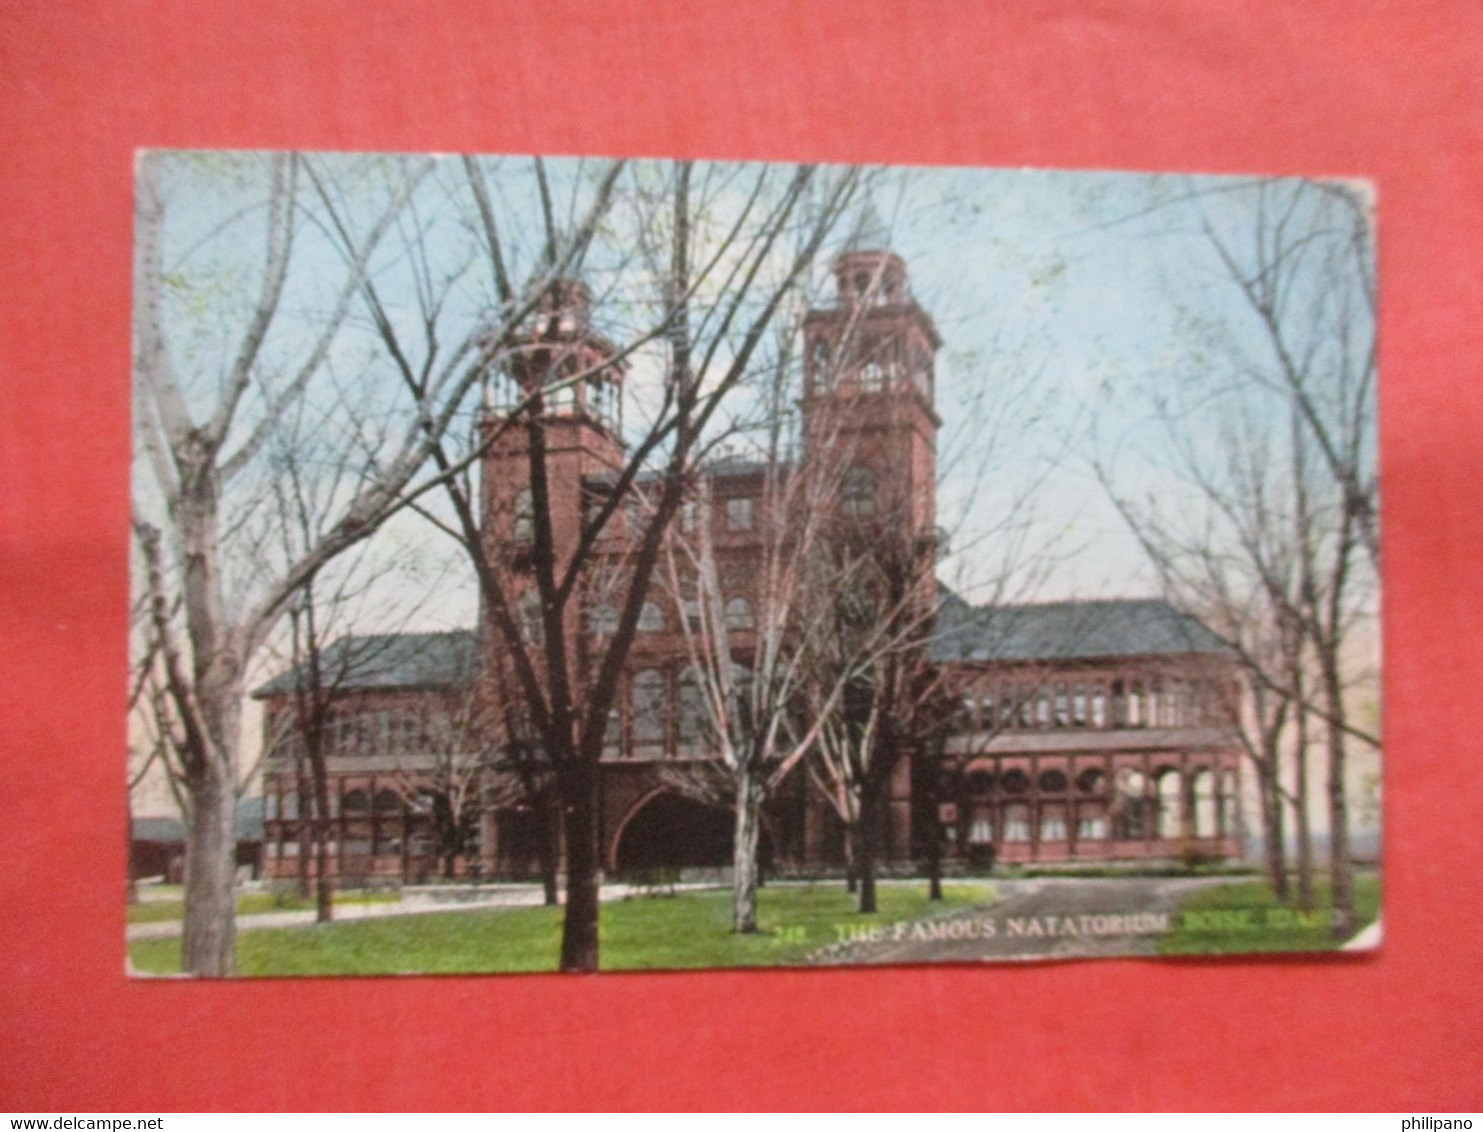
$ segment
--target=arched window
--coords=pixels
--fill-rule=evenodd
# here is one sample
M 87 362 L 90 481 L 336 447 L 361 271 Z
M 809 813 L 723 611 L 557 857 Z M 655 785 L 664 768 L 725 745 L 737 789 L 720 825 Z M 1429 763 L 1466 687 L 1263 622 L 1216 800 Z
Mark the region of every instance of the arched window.
M 513 514 L 512 537 L 516 542 L 527 542 L 534 539 L 534 509 L 532 492 L 528 487 L 516 491 L 513 500 Z
M 1179 837 L 1182 832 L 1182 816 L 1181 776 L 1178 771 L 1172 768 L 1166 768 L 1159 771 L 1156 777 L 1158 802 L 1156 835 L 1161 839 L 1171 839 Z
M 637 624 L 638 632 L 651 633 L 663 631 L 665 625 L 663 613 L 659 605 L 653 602 L 645 602 L 641 609 Z
M 1039 790 L 1043 793 L 1062 793 L 1066 791 L 1069 785 L 1067 776 L 1063 771 L 1056 769 L 1049 769 L 1041 773 L 1039 777 Z
M 657 670 L 649 669 L 636 673 L 633 680 L 631 699 L 631 713 L 634 742 L 636 746 L 662 744 L 665 736 L 665 681 L 663 673 Z
M 618 612 L 612 605 L 601 604 L 588 610 L 588 632 L 595 636 L 610 636 L 616 632 L 619 620 Z
M 1218 817 L 1214 773 L 1208 769 L 1200 769 L 1193 777 L 1191 793 L 1194 806 L 1193 821 L 1194 836 L 1198 838 L 1212 838 L 1217 836 L 1217 825 Z
M 860 368 L 859 383 L 862 392 L 879 392 L 885 387 L 885 370 L 878 362 L 867 362 Z
M 698 754 L 700 741 L 706 733 L 707 715 L 700 684 L 695 672 L 687 669 L 678 680 L 678 711 L 677 725 L 679 742 L 686 754 Z
M 1094 794 L 1102 791 L 1104 777 L 1101 770 L 1094 768 L 1087 768 L 1079 773 L 1076 778 L 1076 784 L 1079 791 L 1088 794 Z
M 751 630 L 754 626 L 754 616 L 751 604 L 746 597 L 737 596 L 727 600 L 724 607 L 724 615 L 726 627 L 733 630 Z
M 868 468 L 856 464 L 846 472 L 841 489 L 841 505 L 845 513 L 861 518 L 875 516 L 877 508 L 877 486 L 875 474 Z
M 1021 769 L 1011 769 L 1002 776 L 1001 785 L 1004 793 L 1014 795 L 1023 794 L 1028 790 L 1030 782 L 1028 775 Z
M 1221 835 L 1228 837 L 1235 836 L 1238 828 L 1238 786 L 1236 772 L 1227 769 L 1221 776 L 1221 792 L 1218 800 L 1221 819 Z
M 966 785 L 970 794 L 981 796 L 990 793 L 994 783 L 994 777 L 991 773 L 981 770 L 976 770 L 967 774 Z
M 375 794 L 374 807 L 378 813 L 390 813 L 394 814 L 400 812 L 402 804 L 401 796 L 395 791 L 390 789 L 382 789 Z
M 1115 829 L 1116 836 L 1121 839 L 1131 840 L 1142 839 L 1150 832 L 1149 813 L 1149 800 L 1146 796 L 1146 779 L 1141 771 L 1125 768 L 1117 773 L 1117 798 L 1116 802 L 1118 814 Z
M 347 815 L 365 813 L 369 811 L 370 801 L 366 791 L 359 789 L 353 789 L 344 795 L 341 803 L 342 813 Z

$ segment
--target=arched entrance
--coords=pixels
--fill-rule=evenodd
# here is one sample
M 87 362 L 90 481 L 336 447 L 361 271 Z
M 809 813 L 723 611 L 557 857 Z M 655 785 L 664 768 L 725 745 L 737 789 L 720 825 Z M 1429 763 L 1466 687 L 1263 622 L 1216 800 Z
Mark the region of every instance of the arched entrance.
M 639 804 L 619 829 L 613 854 L 614 867 L 619 875 L 654 869 L 717 869 L 732 867 L 734 813 L 732 808 L 708 805 L 669 791 L 658 791 Z M 764 824 L 759 840 L 759 857 L 765 868 L 771 859 L 770 841 Z

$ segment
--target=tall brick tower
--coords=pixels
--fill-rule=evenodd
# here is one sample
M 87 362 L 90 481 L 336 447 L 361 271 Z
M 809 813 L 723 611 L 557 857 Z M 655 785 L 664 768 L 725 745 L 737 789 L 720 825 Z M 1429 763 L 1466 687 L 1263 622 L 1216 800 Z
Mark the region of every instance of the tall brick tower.
M 558 280 L 549 285 L 527 327 L 503 347 L 503 368 L 490 376 L 481 426 L 488 447 L 482 465 L 483 537 L 487 554 L 503 565 L 522 616 L 531 624 L 539 621 L 538 606 L 532 608 L 534 589 L 519 582 L 535 560 L 537 525 L 532 484 L 533 448 L 543 449 L 544 480 L 551 523 L 551 547 L 557 578 L 566 570 L 578 545 L 591 483 L 622 468 L 624 447 L 621 435 L 622 380 L 627 366 L 617 358 L 618 349 L 592 329 L 590 289 L 578 280 Z M 575 623 L 566 634 L 570 640 L 577 636 Z M 571 603 L 571 616 L 577 616 L 577 603 Z
M 929 315 L 910 297 L 904 261 L 889 250 L 852 245 L 836 257 L 832 265 L 836 288 L 836 305 L 808 312 L 804 324 L 805 350 L 805 459 L 838 466 L 842 510 L 866 526 L 876 523 L 921 538 L 930 538 L 935 526 L 935 443 L 940 421 L 933 404 L 934 358 L 941 341 Z
M 862 632 L 877 631 L 884 617 L 903 648 L 881 663 L 889 669 L 865 696 L 892 696 L 878 741 L 895 753 L 874 755 L 866 777 L 875 780 L 860 805 L 878 807 L 880 843 L 874 849 L 884 857 L 910 853 L 915 830 L 929 828 L 913 785 L 927 763 L 917 758 L 910 720 L 917 712 L 915 680 L 936 606 L 935 445 L 940 421 L 933 404 L 935 354 L 942 343 L 930 317 L 909 294 L 905 262 L 878 242 L 858 236 L 832 263 L 837 299 L 832 307 L 812 310 L 805 317 L 804 466 L 835 502 L 834 537 L 849 559 L 868 564 L 840 582 L 841 592 L 852 594 Z

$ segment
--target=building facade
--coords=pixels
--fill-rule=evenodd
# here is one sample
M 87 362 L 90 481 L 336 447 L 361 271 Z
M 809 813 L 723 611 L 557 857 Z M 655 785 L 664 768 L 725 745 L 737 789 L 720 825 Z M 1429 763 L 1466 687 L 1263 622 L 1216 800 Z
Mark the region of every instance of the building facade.
M 908 289 L 905 263 L 887 250 L 850 249 L 834 259 L 835 301 L 805 316 L 800 450 L 787 468 L 730 458 L 712 463 L 675 519 L 677 532 L 705 523 L 730 645 L 741 664 L 752 649 L 764 539 L 779 537 L 772 485 L 781 474 L 826 483 L 844 535 L 867 553 L 903 553 L 909 594 L 926 613 L 919 647 L 930 666 L 943 722 L 910 744 L 886 786 L 881 852 L 887 870 L 911 871 L 935 854 L 950 872 L 996 863 L 1218 860 L 1239 853 L 1240 691 L 1234 657 L 1204 625 L 1156 600 L 975 608 L 937 584 L 935 357 L 942 340 Z M 472 632 L 343 640 L 325 748 L 330 869 L 347 882 L 402 882 L 443 876 L 529 877 L 541 867 L 542 824 L 529 762 L 509 758 L 511 697 L 499 630 L 486 609 Z M 603 580 L 620 577 L 646 505 L 642 481 L 621 501 L 611 498 L 624 464 L 621 353 L 592 329 L 589 292 L 575 282 L 557 284 L 486 394 L 482 513 L 485 552 L 516 580 L 536 548 L 537 496 L 550 527 L 541 549 L 563 563 L 582 554 L 585 600 L 571 606 L 568 641 L 610 633 L 618 617 Z M 732 817 L 724 800 L 694 788 L 713 756 L 685 630 L 687 596 L 658 588 L 643 608 L 607 732 L 599 781 L 603 864 L 611 875 L 661 868 L 719 869 L 729 863 Z M 264 778 L 267 876 L 298 876 L 307 844 L 303 744 L 295 732 L 294 672 L 263 687 L 270 753 Z M 800 769 L 785 779 L 762 813 L 761 856 L 774 873 L 826 873 L 844 866 L 844 828 L 834 809 Z M 539 391 L 545 480 L 530 483 L 532 430 L 502 427 Z M 532 642 L 542 631 L 539 598 L 516 587 L 514 628 Z M 584 519 L 609 505 L 616 510 L 603 538 L 583 544 Z

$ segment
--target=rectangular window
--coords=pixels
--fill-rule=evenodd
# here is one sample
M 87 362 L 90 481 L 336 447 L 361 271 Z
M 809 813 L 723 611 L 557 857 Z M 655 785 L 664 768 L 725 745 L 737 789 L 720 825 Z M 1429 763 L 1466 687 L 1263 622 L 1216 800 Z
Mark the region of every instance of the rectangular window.
M 616 704 L 609 711 L 604 732 L 604 743 L 603 758 L 615 758 L 620 756 L 622 741 L 622 727 L 620 710 Z
M 733 497 L 725 501 L 726 529 L 730 531 L 743 531 L 752 529 L 753 523 L 753 499 L 749 497 Z
M 1078 808 L 1077 837 L 1081 840 L 1101 840 L 1107 837 L 1107 824 L 1105 810 L 1099 805 L 1083 805 Z
M 992 842 L 992 829 L 990 813 L 987 807 L 976 807 L 973 811 L 968 837 L 969 843 L 975 845 L 986 845 Z
M 633 738 L 635 745 L 653 745 L 662 743 L 665 736 L 664 708 L 666 695 L 665 681 L 662 673 L 655 670 L 647 670 L 637 674 L 634 679 L 631 697 Z
M 1067 690 L 1064 685 L 1057 685 L 1054 694 L 1054 724 L 1058 727 L 1068 727 L 1071 721 L 1070 712 L 1070 705 Z
M 1004 809 L 1004 827 L 1003 840 L 1007 842 L 1024 842 L 1030 840 L 1030 828 L 1028 807 L 1023 804 L 1011 804 Z
M 1065 840 L 1067 836 L 1066 810 L 1064 804 L 1046 804 L 1041 807 L 1040 834 L 1040 841 L 1058 841 Z

